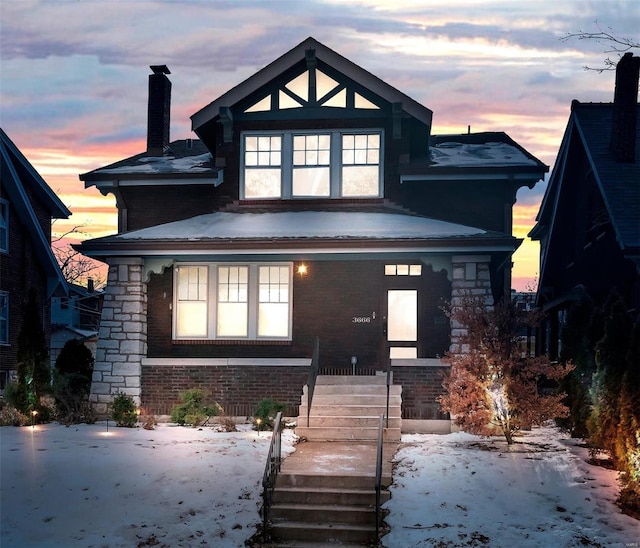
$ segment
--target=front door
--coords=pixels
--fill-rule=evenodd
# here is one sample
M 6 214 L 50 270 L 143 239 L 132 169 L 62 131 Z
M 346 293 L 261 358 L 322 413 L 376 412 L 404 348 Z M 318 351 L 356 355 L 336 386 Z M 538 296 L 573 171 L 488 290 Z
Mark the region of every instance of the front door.
M 418 326 L 418 289 L 388 289 L 387 294 L 387 342 L 389 349 L 389 358 L 393 359 L 404 358 L 417 358 Z
M 420 356 L 419 333 L 420 299 L 421 265 L 385 265 L 383 306 L 384 336 L 383 362 L 389 359 L 416 359 Z

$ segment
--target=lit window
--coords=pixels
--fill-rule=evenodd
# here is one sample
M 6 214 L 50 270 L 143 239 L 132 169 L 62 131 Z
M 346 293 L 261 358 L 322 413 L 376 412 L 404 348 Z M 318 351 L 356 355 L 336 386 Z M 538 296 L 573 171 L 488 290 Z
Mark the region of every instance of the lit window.
M 287 337 L 289 333 L 289 286 L 290 268 L 286 266 L 260 266 L 259 271 L 259 290 L 258 337 Z
M 176 333 L 178 337 L 204 337 L 207 333 L 207 316 L 208 270 L 206 266 L 190 266 L 186 267 L 178 267 L 176 271 L 177 275 L 176 290 L 177 295 L 176 304 Z
M 4 291 L 0 291 L 0 344 L 9 344 L 9 293 Z
M 0 252 L 8 252 L 9 232 L 9 205 L 6 200 L 0 199 Z
M 311 135 L 296 135 L 293 139 L 293 164 L 292 195 L 297 196 L 330 196 L 330 135 Z
M 245 147 L 244 161 L 245 167 L 244 174 L 245 198 L 271 198 L 280 197 L 281 187 L 281 136 L 247 136 L 244 141 Z
M 421 276 L 421 264 L 386 264 L 385 267 L 385 276 Z
M 288 339 L 291 335 L 291 284 L 293 264 L 287 263 L 263 265 L 254 264 L 236 265 L 186 265 L 176 268 L 174 322 L 176 339 Z
M 217 321 L 217 337 L 246 337 L 248 330 L 248 267 L 244 266 L 218 267 L 218 298 Z
M 245 199 L 258 199 L 320 197 L 381 197 L 381 133 L 345 133 L 334 131 L 326 133 L 245 134 L 243 138 L 243 179 L 241 196 Z
M 342 196 L 377 196 L 379 192 L 380 137 L 378 134 L 351 134 L 342 136 Z

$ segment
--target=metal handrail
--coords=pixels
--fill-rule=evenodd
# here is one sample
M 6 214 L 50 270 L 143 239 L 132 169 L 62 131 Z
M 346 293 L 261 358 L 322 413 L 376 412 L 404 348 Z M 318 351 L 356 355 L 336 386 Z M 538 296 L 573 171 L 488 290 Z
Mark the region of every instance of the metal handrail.
M 319 371 L 319 337 L 316 337 L 312 357 L 307 388 L 307 422 L 306 426 L 310 427 L 310 415 L 314 391 L 317 378 Z
M 376 470 L 375 490 L 376 492 L 376 542 L 380 539 L 379 531 L 380 533 L 381 513 L 381 499 L 382 477 L 383 451 L 383 418 L 382 414 L 379 419 L 379 425 L 377 449 Z
M 389 358 L 387 362 L 386 383 L 386 427 L 389 428 L 389 414 L 390 396 L 391 374 L 391 359 Z
M 262 483 L 263 489 L 263 541 L 267 541 L 267 533 L 269 525 L 270 513 L 277 476 L 281 467 L 281 445 L 282 423 L 282 412 L 278 412 L 273 424 L 273 431 Z

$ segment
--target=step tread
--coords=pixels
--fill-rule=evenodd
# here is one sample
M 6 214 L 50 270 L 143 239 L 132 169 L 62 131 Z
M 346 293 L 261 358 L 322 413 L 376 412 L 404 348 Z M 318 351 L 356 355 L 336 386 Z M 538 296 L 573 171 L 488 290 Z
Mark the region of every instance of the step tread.
M 334 530 L 339 529 L 355 531 L 364 531 L 366 532 L 375 530 L 375 525 L 344 523 L 307 522 L 303 522 L 283 520 L 284 521 L 279 521 L 273 524 L 273 528 L 309 529 L 330 530 Z
M 294 502 L 285 502 L 281 503 L 274 503 L 271 508 L 277 508 L 281 510 L 292 510 L 296 509 L 301 510 L 330 511 L 338 511 L 347 513 L 350 512 L 375 511 L 375 505 L 350 505 L 328 504 L 296 503 Z
M 376 492 L 374 488 L 367 489 L 327 487 L 307 487 L 285 486 L 277 487 L 277 491 L 309 493 L 324 493 L 331 494 L 335 493 L 342 494 L 371 494 Z

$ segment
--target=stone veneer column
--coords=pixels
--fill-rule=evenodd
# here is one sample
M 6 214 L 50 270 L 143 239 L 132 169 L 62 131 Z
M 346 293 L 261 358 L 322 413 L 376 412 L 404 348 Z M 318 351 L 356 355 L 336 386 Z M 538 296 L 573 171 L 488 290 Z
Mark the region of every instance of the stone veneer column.
M 141 385 L 141 359 L 146 356 L 147 346 L 147 285 L 143 280 L 143 260 L 139 258 L 111 258 L 109 262 L 108 278 L 104 298 L 90 394 L 90 401 L 94 409 L 99 416 L 109 415 L 109 406 L 114 395 L 121 392 L 132 396 L 137 405 L 140 405 Z
M 493 308 L 494 303 L 491 289 L 490 268 L 490 255 L 460 255 L 452 257 L 452 293 L 451 304 L 453 308 L 460 305 L 464 296 L 481 297 L 489 308 Z M 466 333 L 466 328 L 456 320 L 451 319 L 451 339 L 450 352 L 456 354 L 463 354 L 468 352 L 467 345 L 461 344 L 461 339 Z

